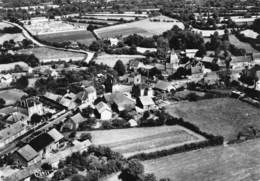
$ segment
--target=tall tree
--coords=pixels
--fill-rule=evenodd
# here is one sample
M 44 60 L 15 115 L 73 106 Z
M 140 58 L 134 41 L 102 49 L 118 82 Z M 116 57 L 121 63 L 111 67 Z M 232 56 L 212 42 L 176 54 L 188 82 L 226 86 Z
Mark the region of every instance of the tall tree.
M 126 70 L 124 65 L 122 61 L 120 60 L 118 60 L 115 65 L 114 67 L 114 71 L 115 69 L 117 71 L 119 76 L 121 76 L 125 74 Z

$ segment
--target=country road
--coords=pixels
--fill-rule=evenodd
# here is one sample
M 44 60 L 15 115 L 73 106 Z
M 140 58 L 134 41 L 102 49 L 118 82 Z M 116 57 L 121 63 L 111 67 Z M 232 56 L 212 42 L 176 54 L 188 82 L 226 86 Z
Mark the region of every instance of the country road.
M 28 30 L 16 23 L 9 22 L 7 21 L 3 21 L 3 22 L 19 28 L 22 30 L 22 33 L 25 37 L 26 38 L 30 40 L 36 45 L 40 47 L 44 47 L 53 49 L 57 50 L 66 51 L 77 53 L 82 53 L 87 54 L 87 57 L 85 61 L 88 62 L 92 60 L 95 54 L 95 52 L 93 52 L 82 50 L 69 49 L 63 48 L 59 48 L 52 46 L 47 45 L 42 43 L 37 40 L 29 33 L 28 34 Z

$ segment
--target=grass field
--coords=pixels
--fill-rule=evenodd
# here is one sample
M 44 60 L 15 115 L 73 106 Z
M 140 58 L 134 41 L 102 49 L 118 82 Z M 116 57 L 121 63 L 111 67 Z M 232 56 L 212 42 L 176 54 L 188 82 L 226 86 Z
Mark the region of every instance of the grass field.
M 230 35 L 229 40 L 230 38 L 230 43 L 235 45 L 236 47 L 244 49 L 248 52 L 246 53 L 256 53 L 260 52 L 258 51 L 251 46 L 250 44 L 243 42 L 242 42 L 234 35 Z
M 256 181 L 260 180 L 260 139 L 226 147 L 223 146 L 183 153 L 143 162 L 146 172 L 154 172 L 158 178 L 167 177 L 171 178 L 175 181 Z
M 12 39 L 13 40 L 15 41 L 13 42 L 18 42 L 23 40 L 24 39 L 26 38 L 22 35 L 24 34 L 19 33 L 15 34 L 1 34 L 0 32 L 0 44 L 2 44 L 6 41 L 8 41 Z
M 28 49 L 19 50 L 18 52 L 20 53 L 27 54 L 33 54 L 42 62 L 58 61 L 59 60 L 69 61 L 71 59 L 76 61 L 77 60 L 82 60 L 84 59 L 86 55 L 82 53 L 77 53 L 66 51 L 56 50 L 48 48 L 42 47 L 38 48 Z
M 40 35 L 39 38 L 47 41 L 54 42 L 72 41 L 77 41 L 83 44 L 89 45 L 95 40 L 96 40 L 92 33 L 88 31 L 71 31 L 73 32 L 68 32 L 56 33 L 45 35 Z
M 128 64 L 128 62 L 132 59 L 140 58 L 144 58 L 144 56 L 140 55 L 111 55 L 103 53 L 99 55 L 98 56 L 95 60 L 96 63 L 99 64 L 104 64 L 110 67 L 114 67 L 114 66 L 117 61 L 117 60 L 121 60 L 124 64 Z
M 175 25 L 179 26 L 180 28 L 184 28 L 184 27 L 183 23 L 165 16 L 158 16 L 153 19 L 157 19 L 161 21 L 159 22 L 154 22 L 149 20 L 151 19 L 146 19 L 129 23 L 128 23 L 102 28 L 95 30 L 95 31 L 99 37 L 105 38 L 119 36 L 127 36 L 134 33 L 139 34 L 145 36 L 149 36 L 162 34 L 164 32 L 170 29 Z M 163 22 L 165 21 L 172 21 L 170 22 Z
M 181 117 L 195 125 L 197 125 L 202 131 L 216 135 L 220 135 L 224 136 L 225 140 L 228 141 L 235 139 L 237 135 L 242 128 L 248 125 L 254 126 L 256 128 L 260 129 L 260 113 L 259 109 L 238 100 L 233 99 L 229 98 L 221 98 L 219 99 L 214 99 L 206 100 L 195 102 L 187 102 L 179 103 L 166 107 L 167 111 L 172 115 L 177 117 Z
M 192 132 L 191 131 L 179 126 L 162 126 L 164 127 L 142 128 L 120 129 L 115 130 L 95 131 L 91 132 L 93 139 L 93 143 L 97 145 L 101 145 L 108 146 L 115 151 L 122 153 L 126 157 L 134 155 L 138 153 L 145 152 L 151 152 L 155 151 L 174 147 L 189 143 L 205 140 L 203 137 Z

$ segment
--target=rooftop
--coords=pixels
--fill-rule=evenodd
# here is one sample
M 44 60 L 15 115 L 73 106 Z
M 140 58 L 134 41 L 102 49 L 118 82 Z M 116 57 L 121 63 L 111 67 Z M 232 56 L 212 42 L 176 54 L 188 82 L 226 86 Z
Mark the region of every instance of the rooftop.
M 35 158 L 38 154 L 37 151 L 34 150 L 31 146 L 27 144 L 28 145 L 26 145 L 18 150 L 17 153 L 21 156 L 28 162 Z
M 29 145 L 36 151 L 38 152 L 40 151 L 49 145 L 54 141 L 53 137 L 52 137 L 48 134 L 46 133 L 44 133 L 35 138 L 31 141 L 30 141 Z
M 58 131 L 54 128 L 52 129 L 47 133 L 54 139 L 54 142 L 58 142 L 59 141 L 63 138 L 65 137 Z

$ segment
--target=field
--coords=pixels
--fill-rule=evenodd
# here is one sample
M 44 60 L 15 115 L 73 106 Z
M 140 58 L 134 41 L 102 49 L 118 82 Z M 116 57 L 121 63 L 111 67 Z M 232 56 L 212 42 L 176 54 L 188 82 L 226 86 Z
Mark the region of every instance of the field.
M 84 59 L 86 55 L 82 53 L 77 53 L 66 51 L 56 50 L 48 48 L 42 47 L 41 48 L 25 49 L 17 51 L 20 53 L 27 54 L 33 54 L 42 62 L 58 61 L 61 60 L 65 61 L 69 61 L 70 59 L 74 61 L 82 60 Z
M 229 98 L 222 98 L 218 99 L 214 99 L 206 100 L 195 102 L 187 102 L 179 103 L 166 107 L 167 111 L 172 115 L 176 117 L 180 117 L 184 118 L 184 120 L 196 125 L 203 131 L 209 133 L 216 135 L 220 135 L 224 136 L 225 140 L 228 141 L 235 139 L 238 134 L 242 129 L 244 127 L 249 125 L 254 127 L 260 129 L 260 113 L 259 109 L 238 100 Z
M 8 89 L 10 90 L 6 90 L 0 91 L 0 98 L 4 99 L 6 103 L 6 105 L 8 105 L 15 104 L 22 96 L 27 95 L 27 94 L 20 90 L 16 89 Z
M 129 61 L 133 59 L 140 58 L 144 58 L 144 56 L 140 55 L 111 55 L 103 53 L 99 55 L 98 56 L 95 60 L 96 63 L 98 64 L 102 64 L 106 65 L 110 67 L 114 67 L 114 66 L 117 61 L 117 60 L 121 60 L 124 64 L 128 64 Z
M 39 37 L 40 39 L 52 42 L 56 42 L 71 41 L 76 41 L 86 45 L 90 45 L 92 42 L 96 40 L 92 33 L 88 31 L 84 30 L 82 30 L 80 31 L 63 32 L 61 33 L 54 33 L 46 35 L 39 35 Z
M 3 44 L 3 42 L 8 41 L 12 39 L 16 42 L 21 41 L 26 38 L 22 35 L 24 34 L 19 33 L 15 34 L 1 34 L 0 32 L 0 44 Z M 0 29 L 2 29 L 6 27 L 12 27 L 12 26 L 6 23 L 2 22 L 0 22 Z
M 126 157 L 134 155 L 138 153 L 145 152 L 151 152 L 155 151 L 174 147 L 189 143 L 201 141 L 205 139 L 205 138 L 192 132 L 191 131 L 179 126 L 162 126 L 164 127 L 148 128 L 136 128 L 116 130 L 95 131 L 91 132 L 93 139 L 93 144 L 99 145 L 108 146 L 115 151 L 122 153 Z
M 251 46 L 250 44 L 243 42 L 242 42 L 234 35 L 230 35 L 229 40 L 230 38 L 230 43 L 235 45 L 236 47 L 244 49 L 248 52 L 246 53 L 256 53 L 260 52 L 258 51 Z
M 214 181 L 218 180 L 229 181 L 255 181 L 260 180 L 260 140 L 253 140 L 241 144 L 224 147 L 224 146 L 200 150 L 178 154 L 153 160 L 145 161 L 143 163 L 145 167 L 145 172 L 154 172 L 158 178 L 167 177 L 174 179 L 174 181 Z
M 128 23 L 102 28 L 95 30 L 96 34 L 102 38 L 106 38 L 118 36 L 127 36 L 134 33 L 139 34 L 145 36 L 159 35 L 168 30 L 169 30 L 175 25 L 179 26 L 180 28 L 184 28 L 184 27 L 183 23 L 179 22 L 178 20 L 172 19 L 168 17 L 162 16 L 158 16 L 151 19 L 156 19 L 161 21 L 158 22 L 150 21 L 150 19 L 146 19 L 130 23 Z

